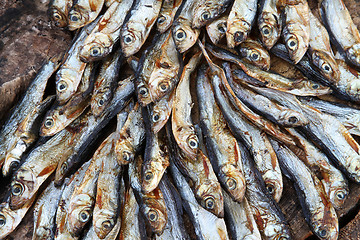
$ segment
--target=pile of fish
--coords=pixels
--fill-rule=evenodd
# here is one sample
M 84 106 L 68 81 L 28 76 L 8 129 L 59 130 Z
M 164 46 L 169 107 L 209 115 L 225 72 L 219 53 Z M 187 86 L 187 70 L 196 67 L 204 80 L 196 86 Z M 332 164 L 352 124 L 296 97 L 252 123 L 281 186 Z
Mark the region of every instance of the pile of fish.
M 56 26 L 78 31 L 66 54 L 50 58 L 43 66 L 3 126 L 0 133 L 0 164 L 3 176 L 12 176 L 9 191 L 0 206 L 0 239 L 15 230 L 31 206 L 35 204 L 33 239 L 192 239 L 291 239 L 292 234 L 278 204 L 282 196 L 284 175 L 293 182 L 306 221 L 313 232 L 321 239 L 337 239 L 339 227 L 335 209 L 341 208 L 349 192 L 348 181 L 360 182 L 360 147 L 352 135 L 360 135 L 360 36 L 342 0 L 322 0 L 313 15 L 306 0 L 98 0 L 53 0 L 49 11 Z M 285 64 L 295 66 L 304 76 L 295 80 L 270 70 L 270 58 L 282 58 Z

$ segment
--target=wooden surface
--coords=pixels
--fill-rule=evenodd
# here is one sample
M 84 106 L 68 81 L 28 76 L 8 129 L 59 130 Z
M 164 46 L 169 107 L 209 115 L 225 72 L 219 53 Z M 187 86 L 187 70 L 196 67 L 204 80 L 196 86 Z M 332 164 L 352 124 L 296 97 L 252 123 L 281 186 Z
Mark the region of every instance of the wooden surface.
M 14 103 L 25 89 L 45 59 L 63 51 L 67 48 L 71 40 L 71 34 L 67 31 L 56 28 L 51 25 L 46 14 L 48 4 L 48 0 L 2 0 L 0 8 L 0 122 Z M 359 203 L 360 191 L 360 186 L 350 182 L 350 194 L 343 208 L 337 212 L 340 219 L 340 224 L 341 230 L 339 239 L 343 240 L 354 239 L 360 239 L 360 231 L 358 227 L 360 223 Z M 295 197 L 296 195 L 291 183 L 285 179 L 283 197 L 279 203 L 291 227 L 295 239 L 314 239 L 303 217 L 299 203 Z M 32 208 L 30 210 L 17 230 L 5 239 L 19 239 L 26 240 L 31 239 L 32 233 Z M 360 9 L 360 2 L 352 0 L 345 0 L 353 18 L 358 27 L 360 26 L 360 16 L 356 9 Z M 275 59 L 271 61 L 276 70 L 285 74 L 294 74 L 300 76 L 291 68 Z M 5 192 L 4 183 L 8 183 L 10 179 L 2 179 L 0 176 L 0 182 L 3 183 L 0 189 L 0 198 Z M 317 1 L 309 1 L 311 7 L 315 9 Z

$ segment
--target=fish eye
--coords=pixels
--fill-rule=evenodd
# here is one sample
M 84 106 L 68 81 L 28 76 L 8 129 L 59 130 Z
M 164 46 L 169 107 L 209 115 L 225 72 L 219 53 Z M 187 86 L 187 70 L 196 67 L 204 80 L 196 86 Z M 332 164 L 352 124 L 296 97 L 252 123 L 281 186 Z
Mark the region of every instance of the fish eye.
M 184 30 L 180 29 L 176 31 L 175 36 L 177 40 L 181 41 L 185 39 L 186 38 L 186 34 Z
M 272 194 L 274 193 L 274 190 L 275 188 L 273 184 L 268 183 L 267 185 L 266 183 L 266 188 L 269 193 Z
M 237 184 L 236 185 L 236 181 L 232 178 L 229 178 L 226 182 L 226 184 L 229 190 L 234 190 L 235 189 Z
M 21 195 L 23 191 L 23 187 L 22 184 L 17 183 L 13 185 L 12 185 L 11 189 L 11 193 L 15 196 Z
M 102 223 L 102 227 L 106 229 L 110 229 L 112 226 L 112 224 L 110 220 L 107 220 Z
M 223 34 L 226 32 L 226 25 L 224 23 L 220 23 L 220 25 L 219 23 L 217 27 L 219 31 L 219 32 Z
M 165 22 L 166 18 L 166 17 L 162 15 L 160 16 L 159 17 L 157 21 L 158 24 L 161 24 Z
M 14 170 L 19 166 L 20 162 L 18 161 L 12 161 L 10 164 L 10 169 Z
M 0 227 L 3 227 L 6 223 L 6 219 L 4 215 L 0 214 Z
M 198 148 L 198 141 L 197 139 L 193 137 L 189 137 L 188 142 L 188 146 L 189 144 L 190 148 L 194 149 Z
M 145 173 L 145 179 L 146 181 L 150 181 L 153 177 L 153 173 L 152 172 L 149 172 Z
M 133 155 L 127 151 L 123 151 L 122 157 L 125 162 L 127 162 L 131 161 L 132 157 L 131 155 Z
M 123 39 L 124 39 L 124 43 L 127 44 L 129 44 L 134 41 L 134 38 L 130 35 L 125 35 Z
M 261 31 L 263 35 L 263 36 L 267 37 L 272 33 L 272 29 L 268 26 L 264 26 L 261 30 Z
M 323 238 L 327 237 L 328 233 L 329 232 L 325 229 L 319 229 L 318 233 L 321 238 Z
M 98 102 L 98 106 L 100 106 L 100 107 L 104 105 L 104 100 L 101 98 Z
M 297 49 L 298 42 L 297 39 L 293 38 L 290 38 L 287 42 L 287 46 L 289 50 L 294 51 Z
M 250 55 L 250 58 L 255 61 L 259 60 L 259 53 L 260 52 L 253 50 Z
M 147 215 L 149 220 L 152 222 L 157 221 L 158 217 L 158 213 L 154 210 L 150 210 Z
M 64 81 L 60 81 L 57 86 L 57 90 L 60 92 L 64 91 L 67 87 L 67 83 Z
M 203 12 L 201 16 L 202 20 L 202 21 L 206 21 L 210 19 L 210 13 L 208 11 L 204 11 L 206 12 Z
M 70 17 L 70 20 L 74 22 L 75 22 L 79 21 L 81 17 L 80 16 L 78 13 L 72 13 Z
M 102 49 L 100 47 L 96 46 L 97 47 L 92 47 L 90 51 L 91 56 L 96 57 L 100 56 L 102 53 Z
M 319 87 L 319 85 L 317 84 L 315 84 L 311 87 L 314 89 L 320 88 Z
M 152 118 L 153 123 L 154 122 L 158 122 L 160 119 L 160 117 L 158 113 L 155 113 Z
M 88 211 L 86 210 L 84 210 L 80 212 L 79 215 L 79 220 L 84 223 L 88 221 L 90 219 L 90 215 Z
M 54 126 L 54 120 L 51 118 L 47 118 L 45 121 L 44 125 L 46 128 L 50 128 Z
M 164 92 L 168 90 L 169 86 L 170 85 L 166 82 L 163 82 L 159 84 L 159 87 L 160 91 Z
M 323 63 L 321 66 L 322 70 L 328 73 L 332 72 L 332 69 L 330 65 L 326 63 Z
M 209 197 L 205 199 L 205 206 L 206 208 L 212 210 L 210 209 L 214 209 L 215 205 L 215 201 L 213 197 Z
M 57 20 L 61 20 L 62 19 L 61 15 L 57 12 L 53 12 L 53 14 L 52 14 L 54 19 Z
M 344 192 L 340 190 L 341 191 L 337 191 L 335 195 L 336 195 L 336 197 L 340 200 L 344 200 L 346 196 L 345 192 Z
M 238 31 L 234 33 L 234 41 L 236 42 L 240 42 L 244 41 L 245 37 L 245 34 L 243 32 L 239 31 Z
M 148 91 L 146 87 L 142 87 L 139 89 L 139 93 L 142 97 L 146 97 L 148 95 Z
M 288 120 L 289 123 L 294 124 L 298 122 L 298 121 L 297 117 L 293 116 L 291 116 Z

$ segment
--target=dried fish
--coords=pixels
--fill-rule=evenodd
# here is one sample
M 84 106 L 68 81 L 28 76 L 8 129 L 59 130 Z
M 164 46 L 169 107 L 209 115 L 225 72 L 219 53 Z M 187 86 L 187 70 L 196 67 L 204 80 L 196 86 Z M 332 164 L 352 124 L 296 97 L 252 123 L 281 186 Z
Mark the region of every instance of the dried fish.
M 160 33 L 163 33 L 168 30 L 171 26 L 174 20 L 175 15 L 177 11 L 181 5 L 183 1 L 184 0 L 164 0 L 163 3 L 156 23 L 157 29 Z
M 68 27 L 70 31 L 72 31 L 84 26 L 92 22 L 93 22 L 100 12 L 104 4 L 104 0 L 76 0 L 78 1 L 74 1 L 74 5 L 71 8 L 69 12 Z
M 210 39 L 213 44 L 218 44 L 219 41 L 226 35 L 227 25 L 228 14 L 226 14 L 221 17 L 208 24 L 206 27 L 207 33 Z
M 107 10 L 101 18 L 89 35 L 84 41 L 83 45 L 79 54 L 80 59 L 85 62 L 94 61 L 99 60 L 107 56 L 112 50 L 115 43 L 119 40 L 121 27 L 125 19 L 126 15 L 129 11 L 132 5 L 132 1 L 115 1 Z M 114 55 L 119 55 L 119 53 Z
M 129 14 L 129 18 L 125 20 L 125 22 L 121 29 L 120 35 L 121 47 L 126 58 L 138 52 L 144 43 L 148 36 L 152 27 L 155 23 L 160 11 L 162 3 L 162 0 L 135 0 Z
M 150 117 L 152 122 L 152 126 L 151 126 L 153 133 L 157 133 L 162 129 L 169 119 L 173 108 L 173 102 L 175 94 L 175 90 L 169 95 L 165 96 L 157 102 L 150 106 Z
M 194 6 L 192 20 L 192 27 L 195 28 L 200 28 L 204 26 L 208 23 L 209 23 L 218 17 L 227 10 L 228 7 L 232 4 L 232 0 L 222 0 L 218 1 L 210 0 L 199 0 L 201 1 L 197 1 L 196 5 Z
M 235 0 L 232 6 L 227 22 L 227 29 L 226 34 L 227 44 L 229 48 L 233 48 L 241 43 L 246 40 L 255 21 L 256 14 L 257 8 L 257 0 Z
M 278 0 L 260 0 L 260 10 L 257 22 L 259 28 L 261 39 L 263 43 L 267 49 L 271 49 L 273 45 L 277 42 L 280 36 L 282 30 L 282 26 L 281 15 L 280 11 L 277 7 Z
M 73 4 L 73 0 L 52 0 L 49 10 L 50 18 L 51 16 L 52 21 L 54 21 L 56 26 L 59 27 L 66 27 L 68 24 L 68 14 L 69 10 Z
M 258 42 L 254 40 L 250 39 L 248 39 L 238 45 L 240 47 L 236 48 L 236 49 L 241 57 L 251 64 L 252 64 L 258 67 L 263 70 L 268 71 L 270 68 L 270 56 L 266 49 Z

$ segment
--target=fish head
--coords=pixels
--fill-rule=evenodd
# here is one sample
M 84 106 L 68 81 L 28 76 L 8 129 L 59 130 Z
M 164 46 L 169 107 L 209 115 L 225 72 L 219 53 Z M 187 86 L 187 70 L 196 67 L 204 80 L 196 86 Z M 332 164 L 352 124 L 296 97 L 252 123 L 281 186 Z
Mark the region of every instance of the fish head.
M 218 16 L 220 12 L 217 5 L 219 4 L 197 4 L 193 11 L 194 12 L 193 17 L 192 24 L 192 28 L 199 28 L 203 27 L 207 23 Z
M 173 37 L 177 50 L 181 53 L 185 52 L 186 51 L 192 47 L 196 42 L 200 33 L 200 29 L 192 29 L 190 25 L 188 24 L 184 24 L 181 19 L 179 19 L 173 23 L 172 29 L 172 33 Z
M 347 188 L 347 183 L 342 181 L 334 181 L 333 183 L 329 184 L 322 180 L 323 184 L 331 202 L 333 206 L 337 209 L 341 209 L 349 193 L 348 186 Z
M 155 134 L 159 132 L 166 123 L 170 116 L 171 112 L 171 100 L 166 97 L 155 103 L 155 104 L 152 109 L 150 117 L 152 123 L 151 126 L 152 130 Z
M 291 240 L 292 238 L 289 233 L 287 227 L 286 227 L 282 224 L 280 224 L 277 222 L 273 224 L 269 221 L 268 223 L 267 221 L 265 228 L 263 229 L 264 233 L 269 239 L 280 240 Z
M 328 240 L 334 240 L 338 239 L 338 235 L 339 231 L 338 226 L 338 220 L 334 209 L 331 205 L 331 208 L 325 209 L 322 208 L 317 210 L 312 216 L 310 220 L 311 222 L 310 226 L 311 225 L 316 236 L 317 236 L 321 239 Z
M 251 28 L 251 24 L 246 21 L 242 19 L 237 19 L 236 21 L 227 24 L 227 29 L 226 34 L 227 44 L 229 48 L 234 48 L 246 40 L 250 32 Z
M 245 193 L 246 185 L 244 177 L 235 165 L 231 164 L 226 164 L 221 167 L 218 176 L 221 182 L 223 182 L 226 190 L 229 192 L 233 199 L 239 202 L 241 202 L 243 198 Z
M 159 32 L 162 33 L 166 31 L 170 26 L 172 22 L 172 19 L 170 15 L 166 14 L 161 14 L 160 12 L 158 19 L 157 17 L 156 25 Z
M 11 183 L 11 188 L 10 205 L 11 209 L 17 209 L 22 207 L 25 203 L 29 201 L 34 194 L 34 187 L 37 183 L 37 179 L 34 173 L 31 169 L 23 169 L 21 168 L 15 173 L 14 178 Z
M 49 9 L 49 14 L 51 19 L 55 24 L 58 27 L 66 27 L 68 24 L 68 19 L 65 13 L 59 9 L 53 6 Z
M 296 127 L 303 126 L 309 123 L 308 119 L 301 113 L 291 109 L 283 109 L 285 110 L 281 111 L 278 122 L 283 126 L 286 127 Z
M 207 26 L 207 32 L 210 39 L 214 44 L 217 44 L 225 35 L 227 28 L 227 24 L 226 19 L 218 19 L 220 20 L 216 20 L 212 23 L 208 25 Z
M 2 239 L 14 230 L 20 222 L 21 220 L 19 216 L 17 216 L 16 212 L 11 210 L 9 207 L 8 203 L 5 202 L 0 205 L 0 239 Z
M 20 139 L 18 141 L 14 142 L 10 148 L 9 147 L 5 157 L 5 161 L 3 165 L 2 171 L 4 176 L 7 176 L 19 166 L 21 157 L 24 152 L 26 151 L 27 147 L 25 143 L 25 142 Z
M 299 82 L 294 84 L 294 88 L 303 90 L 303 92 L 307 92 L 311 94 L 317 95 L 322 95 L 329 94 L 332 92 L 330 88 L 326 86 L 320 84 L 316 82 L 309 80 L 302 80 L 304 81 L 299 81 Z M 314 95 L 310 95 L 312 96 Z
M 95 117 L 99 117 L 108 105 L 112 98 L 112 91 L 108 88 L 107 88 L 103 91 L 97 91 L 92 95 L 91 102 L 90 107 L 91 105 L 91 110 L 93 114 Z
M 346 55 L 348 60 L 354 65 L 358 67 L 360 67 L 360 44 L 354 44 L 353 46 L 347 49 L 346 50 Z
M 194 126 L 179 126 L 178 129 L 173 129 L 173 133 L 176 141 L 181 149 L 185 152 L 186 155 L 193 159 L 195 159 L 199 150 L 199 140 L 197 134 L 196 134 Z M 174 120 L 175 119 L 173 114 L 173 122 Z
M 144 38 L 142 34 L 143 31 L 145 26 L 144 26 L 140 23 L 132 22 L 128 22 L 122 29 L 120 36 L 121 47 L 125 57 L 129 57 L 129 56 L 133 55 L 139 51 L 142 45 Z
M 112 49 L 111 46 L 113 45 L 113 41 L 109 38 L 109 36 L 105 34 L 100 32 L 89 36 L 85 41 L 84 45 L 81 49 L 79 55 L 80 58 L 83 62 L 96 61 L 101 59 L 108 55 Z
M 262 175 L 262 176 L 264 180 L 266 189 L 270 195 L 272 195 L 276 202 L 278 202 L 280 199 L 282 194 L 283 186 L 282 181 L 279 180 L 279 176 L 276 175 L 274 171 L 270 170 L 266 172 Z
M 100 213 L 96 214 L 96 219 L 94 214 L 93 222 L 94 230 L 97 235 L 100 239 L 104 239 L 109 233 L 113 228 L 115 225 L 116 213 L 112 211 L 104 209 L 102 209 L 101 208 Z
M 90 196 L 87 194 L 81 194 L 74 196 L 70 201 L 69 205 L 69 209 L 68 224 L 70 233 L 74 236 L 78 236 L 78 235 L 81 231 L 87 222 L 91 219 L 93 208 L 94 202 L 95 204 L 94 198 Z
M 80 6 L 76 5 L 69 11 L 69 14 L 68 27 L 70 31 L 73 31 L 77 29 L 82 27 L 88 23 L 89 19 L 89 11 L 83 8 L 84 7 L 78 7 Z
M 329 80 L 334 83 L 338 82 L 340 78 L 340 73 L 337 62 L 335 60 L 329 53 L 322 51 L 313 51 L 311 54 L 312 59 L 312 63 L 320 70 L 321 74 L 327 78 Z
M 283 33 L 284 37 L 285 45 L 289 53 L 289 55 L 292 61 L 296 64 L 300 61 L 306 52 L 308 48 L 309 44 L 309 39 L 310 37 L 303 25 L 302 25 L 298 23 L 291 23 L 293 24 L 289 24 L 284 28 Z
M 160 190 L 156 188 L 149 194 L 153 196 L 151 197 L 145 198 L 144 201 L 144 205 L 141 206 L 142 211 L 150 226 L 153 232 L 159 235 L 161 235 L 163 232 L 166 226 L 167 220 L 167 209 Z
M 73 70 L 67 68 L 63 68 L 58 71 L 56 75 L 56 92 L 57 100 L 61 105 L 65 104 L 76 91 L 76 89 L 73 83 L 70 79 L 73 79 L 74 74 Z
M 163 151 L 157 156 L 153 156 L 159 160 L 152 160 L 145 163 L 142 168 L 142 189 L 144 193 L 148 193 L 154 190 L 158 185 L 165 171 L 169 164 L 168 156 L 164 155 Z M 167 158 L 167 160 L 161 159 L 163 158 Z M 165 164 L 162 163 L 165 162 Z
M 264 12 L 259 16 L 258 21 L 258 22 L 261 38 L 261 39 L 263 43 L 267 49 L 271 49 L 278 40 L 280 38 L 281 30 L 280 21 L 278 20 L 276 16 L 269 12 Z
M 49 111 L 46 115 L 41 125 L 40 130 L 40 136 L 51 136 L 57 133 L 63 129 L 64 127 L 63 123 L 68 121 L 66 116 L 61 109 L 59 109 L 55 108 L 55 109 Z
M 137 94 L 137 97 L 139 102 L 143 107 L 147 105 L 152 102 L 152 99 L 151 92 L 148 86 L 144 82 L 140 81 L 139 80 L 139 84 L 137 84 L 135 89 Z M 141 76 L 138 77 L 141 78 Z
M 240 44 L 240 46 L 239 51 L 241 56 L 243 57 L 252 64 L 256 66 L 257 66 L 263 70 L 268 71 L 270 68 L 270 56 L 268 52 L 257 42 L 253 41 L 246 41 Z
M 134 149 L 133 148 L 127 139 L 121 134 L 120 133 L 120 138 L 116 143 L 115 147 L 115 151 L 118 163 L 121 165 L 126 165 L 131 162 L 133 162 L 135 155 Z
M 33 238 L 34 240 L 39 239 L 53 239 L 53 231 L 50 229 L 46 227 L 42 227 L 44 226 L 37 228 L 35 232 L 34 231 L 34 236 Z
M 160 70 L 156 73 L 152 74 L 151 78 L 155 80 L 149 83 L 149 89 L 151 93 L 152 101 L 156 102 L 157 101 L 163 97 L 168 94 L 174 89 L 175 85 L 178 81 L 178 79 L 176 75 L 173 71 L 169 70 L 158 69 Z

